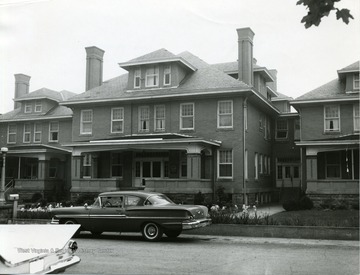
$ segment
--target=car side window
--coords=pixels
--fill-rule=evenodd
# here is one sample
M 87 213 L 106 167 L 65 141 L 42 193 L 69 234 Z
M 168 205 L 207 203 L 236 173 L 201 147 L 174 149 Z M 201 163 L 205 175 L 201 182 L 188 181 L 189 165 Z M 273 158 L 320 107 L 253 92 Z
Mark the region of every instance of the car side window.
M 101 198 L 101 203 L 102 207 L 111 208 L 122 208 L 123 206 L 123 196 L 106 196 Z
M 134 206 L 143 206 L 144 204 L 144 199 L 140 197 L 136 196 L 126 196 L 125 201 L 125 207 Z

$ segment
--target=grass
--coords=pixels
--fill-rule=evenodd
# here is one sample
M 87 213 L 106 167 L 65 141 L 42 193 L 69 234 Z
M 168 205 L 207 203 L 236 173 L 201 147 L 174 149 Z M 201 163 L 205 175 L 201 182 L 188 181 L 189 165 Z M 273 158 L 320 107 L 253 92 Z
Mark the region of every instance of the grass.
M 359 210 L 329 210 L 311 210 L 289 211 L 281 212 L 268 217 L 272 221 L 271 224 L 283 225 L 300 226 L 323 226 L 346 227 L 359 227 Z

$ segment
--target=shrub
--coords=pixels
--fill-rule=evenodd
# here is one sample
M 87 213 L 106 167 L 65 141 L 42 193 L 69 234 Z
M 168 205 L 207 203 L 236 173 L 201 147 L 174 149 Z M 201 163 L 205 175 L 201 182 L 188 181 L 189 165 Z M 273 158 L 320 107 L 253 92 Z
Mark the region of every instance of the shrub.
M 313 208 L 314 206 L 312 201 L 309 197 L 305 196 L 304 196 L 300 199 L 299 204 L 299 206 L 301 210 L 309 210 Z
M 287 211 L 307 210 L 308 210 L 312 209 L 314 205 L 313 204 L 312 200 L 308 197 L 306 196 L 304 196 L 299 199 L 301 200 L 293 200 L 285 201 L 283 204 L 283 208 Z
M 34 203 L 39 201 L 43 198 L 42 194 L 37 192 L 38 193 L 34 193 L 32 196 L 31 201 L 32 202 Z
M 294 200 L 288 200 L 290 201 L 285 201 L 283 204 L 283 208 L 287 211 L 295 211 L 300 209 L 300 205 L 298 201 Z
M 194 200 L 194 204 L 197 205 L 204 205 L 205 203 L 205 195 L 201 193 L 203 192 L 199 191 L 196 195 L 195 193 Z

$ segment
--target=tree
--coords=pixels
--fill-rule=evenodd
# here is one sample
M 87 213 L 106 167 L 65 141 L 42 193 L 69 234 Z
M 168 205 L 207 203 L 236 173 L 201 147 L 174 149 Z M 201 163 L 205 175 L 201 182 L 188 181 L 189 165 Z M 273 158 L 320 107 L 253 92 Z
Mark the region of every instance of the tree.
M 337 20 L 342 19 L 344 23 L 348 24 L 350 19 L 354 19 L 354 17 L 350 14 L 350 10 L 346 9 L 339 9 L 335 7 L 335 3 L 342 0 L 299 0 L 296 5 L 302 5 L 306 6 L 309 11 L 307 15 L 302 18 L 301 23 L 305 23 L 305 28 L 309 28 L 313 25 L 317 26 L 320 24 L 321 20 L 324 16 L 328 16 L 331 12 L 336 10 L 336 16 Z

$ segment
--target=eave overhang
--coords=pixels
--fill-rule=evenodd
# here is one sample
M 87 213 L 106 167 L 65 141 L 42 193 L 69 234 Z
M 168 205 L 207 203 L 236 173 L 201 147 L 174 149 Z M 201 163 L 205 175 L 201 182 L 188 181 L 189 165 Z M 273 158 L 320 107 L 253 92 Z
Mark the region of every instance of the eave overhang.
M 138 61 L 130 62 L 132 61 L 119 63 L 117 64 L 122 68 L 126 70 L 130 70 L 128 69 L 135 66 L 150 65 L 164 63 L 177 62 L 181 63 L 183 65 L 193 71 L 195 71 L 198 69 L 192 65 L 184 59 L 180 57 L 176 58 L 172 58 L 158 59 L 154 59 L 146 61 Z
M 359 97 L 358 96 L 354 97 L 355 96 L 351 96 L 347 97 L 342 97 L 326 99 L 318 99 L 300 100 L 296 100 L 290 101 L 290 105 L 311 104 L 325 103 L 340 102 L 348 102 L 359 101 Z

